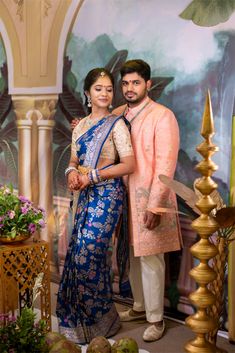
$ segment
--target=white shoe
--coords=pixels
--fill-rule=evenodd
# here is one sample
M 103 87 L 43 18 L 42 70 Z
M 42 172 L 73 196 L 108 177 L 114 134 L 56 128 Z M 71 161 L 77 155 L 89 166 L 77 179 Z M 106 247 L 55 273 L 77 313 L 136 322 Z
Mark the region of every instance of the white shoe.
M 151 342 L 158 340 L 163 336 L 165 329 L 165 322 L 163 321 L 162 327 L 159 327 L 155 325 L 154 324 L 150 326 L 144 331 L 143 338 L 144 341 Z
M 137 320 L 141 320 L 146 319 L 146 314 L 142 312 L 139 314 L 136 313 L 138 312 L 134 312 L 133 309 L 128 309 L 130 310 L 123 311 L 118 313 L 120 318 L 120 321 L 125 322 Z

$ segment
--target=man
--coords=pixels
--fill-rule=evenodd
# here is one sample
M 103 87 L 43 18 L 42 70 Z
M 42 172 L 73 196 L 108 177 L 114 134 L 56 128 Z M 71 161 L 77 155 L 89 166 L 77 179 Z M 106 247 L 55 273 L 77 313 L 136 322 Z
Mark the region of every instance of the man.
M 122 113 L 131 124 L 131 132 L 132 142 L 136 158 L 136 171 L 129 177 L 128 184 L 129 206 L 129 226 L 131 247 L 130 252 L 130 272 L 129 277 L 134 300 L 133 308 L 119 313 L 122 321 L 130 321 L 146 317 L 150 324 L 144 332 L 143 337 L 144 341 L 154 341 L 161 338 L 165 329 L 165 324 L 163 319 L 164 303 L 165 271 L 164 252 L 179 250 L 181 245 L 179 225 L 176 211 L 177 207 L 175 195 L 159 180 L 158 175 L 163 174 L 173 178 L 176 166 L 179 146 L 179 131 L 177 122 L 173 113 L 167 108 L 151 100 L 148 95 L 151 85 L 150 77 L 151 73 L 150 66 L 142 60 L 130 60 L 125 63 L 121 69 L 122 89 L 127 104 L 116 109 L 114 113 L 118 115 Z

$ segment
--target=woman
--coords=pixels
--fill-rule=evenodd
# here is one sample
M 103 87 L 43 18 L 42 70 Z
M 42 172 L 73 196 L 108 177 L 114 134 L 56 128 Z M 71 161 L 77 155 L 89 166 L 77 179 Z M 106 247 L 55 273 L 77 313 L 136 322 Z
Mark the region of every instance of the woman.
M 107 337 L 114 335 L 120 327 L 119 317 L 112 299 L 112 293 L 109 262 L 107 253 L 111 239 L 119 220 L 123 205 L 124 193 L 124 187 L 121 176 L 134 172 L 134 158 L 129 131 L 122 117 L 110 115 L 108 109 L 112 102 L 114 81 L 110 73 L 101 67 L 89 71 L 84 83 L 84 89 L 87 104 L 91 109 L 91 114 L 80 121 L 73 131 L 70 162 L 66 172 L 69 187 L 72 191 L 79 190 L 79 194 L 72 238 L 67 252 L 63 274 L 58 293 L 57 310 L 60 332 L 76 343 L 88 343 L 96 336 L 101 335 Z

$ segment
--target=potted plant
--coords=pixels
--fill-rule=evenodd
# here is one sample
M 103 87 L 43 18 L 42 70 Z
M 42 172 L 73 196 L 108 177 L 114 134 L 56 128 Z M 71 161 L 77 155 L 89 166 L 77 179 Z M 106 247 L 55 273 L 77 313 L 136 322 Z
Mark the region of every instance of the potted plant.
M 0 242 L 10 242 L 21 241 L 28 238 L 37 230 L 41 228 L 45 227 L 45 212 L 43 208 L 39 207 L 35 207 L 30 200 L 23 196 L 18 196 L 14 191 L 12 185 L 2 185 L 0 188 Z
M 45 353 L 50 352 L 45 338 L 47 332 L 46 329 L 46 324 L 44 320 L 40 320 L 36 323 L 36 315 L 33 309 L 33 305 L 32 303 L 32 307 L 26 307 L 22 308 L 20 314 L 16 317 L 9 313 L 0 314 L 0 353 Z M 39 273 L 35 281 L 32 296 L 33 294 L 32 302 L 33 304 L 39 294 L 42 287 L 42 283 L 44 275 L 43 273 Z

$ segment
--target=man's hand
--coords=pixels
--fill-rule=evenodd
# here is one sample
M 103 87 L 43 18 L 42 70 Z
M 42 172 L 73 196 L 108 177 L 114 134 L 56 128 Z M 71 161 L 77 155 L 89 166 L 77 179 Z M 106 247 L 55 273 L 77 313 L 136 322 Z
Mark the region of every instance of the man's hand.
M 82 118 L 75 118 L 71 121 L 70 126 L 72 130 L 75 128 Z
M 147 229 L 152 230 L 160 224 L 161 219 L 161 215 L 155 214 L 147 210 L 146 209 L 144 216 L 144 224 Z

